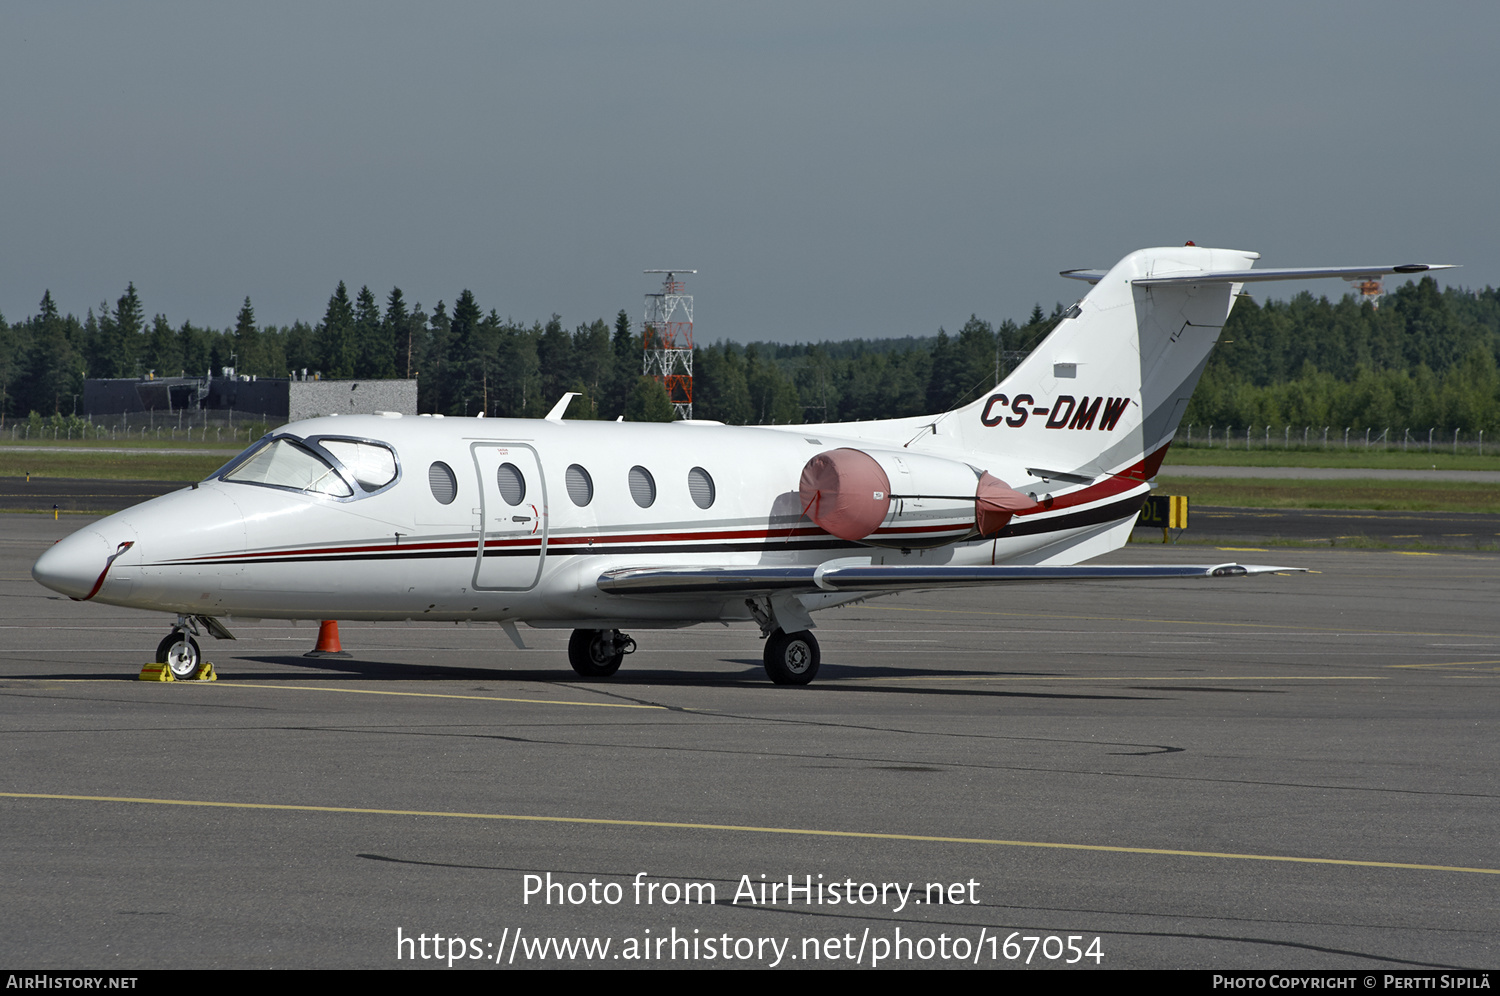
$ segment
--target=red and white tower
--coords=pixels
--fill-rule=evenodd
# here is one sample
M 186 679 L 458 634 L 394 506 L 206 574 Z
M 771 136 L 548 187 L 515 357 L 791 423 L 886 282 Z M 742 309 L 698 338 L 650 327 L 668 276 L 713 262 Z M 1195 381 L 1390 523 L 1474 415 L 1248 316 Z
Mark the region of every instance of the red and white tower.
M 1378 308 L 1381 299 L 1385 293 L 1382 279 L 1377 276 L 1373 276 L 1352 281 L 1351 286 L 1359 295 L 1360 302 L 1369 301 L 1373 306 Z
M 675 419 L 692 419 L 693 333 L 693 297 L 685 292 L 685 282 L 676 279 L 677 275 L 696 274 L 696 270 L 682 269 L 655 269 L 643 271 L 648 274 L 664 274 L 664 280 L 660 291 L 645 295 L 645 311 L 642 328 L 644 352 L 643 374 L 662 383 L 673 405 Z

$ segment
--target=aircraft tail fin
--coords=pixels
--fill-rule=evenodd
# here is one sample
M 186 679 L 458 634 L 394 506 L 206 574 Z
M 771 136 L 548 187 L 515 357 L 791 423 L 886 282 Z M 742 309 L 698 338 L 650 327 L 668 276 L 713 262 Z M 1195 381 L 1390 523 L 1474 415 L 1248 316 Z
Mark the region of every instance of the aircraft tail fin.
M 1064 316 L 1052 333 L 989 394 L 943 418 L 949 425 L 933 431 L 934 446 L 957 446 L 975 457 L 992 456 L 1035 477 L 1048 477 L 1075 484 L 1112 475 L 1143 480 L 1155 475 L 1241 287 L 1247 282 L 1338 277 L 1351 280 L 1393 273 L 1412 273 L 1447 267 L 1428 265 L 1253 270 L 1256 252 L 1188 246 L 1136 250 L 1107 271 L 1067 270 L 1062 274 L 1094 285 Z M 925 448 L 917 436 L 911 447 Z

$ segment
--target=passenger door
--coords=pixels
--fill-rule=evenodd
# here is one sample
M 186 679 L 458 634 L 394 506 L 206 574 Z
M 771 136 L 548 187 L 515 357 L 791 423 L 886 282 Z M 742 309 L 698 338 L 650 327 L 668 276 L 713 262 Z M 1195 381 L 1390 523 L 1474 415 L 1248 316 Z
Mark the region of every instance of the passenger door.
M 547 505 L 545 485 L 536 451 L 529 443 L 501 441 L 472 442 L 471 452 L 479 483 L 481 500 L 478 553 L 473 586 L 477 590 L 529 590 L 537 584 L 545 558 L 547 535 Z

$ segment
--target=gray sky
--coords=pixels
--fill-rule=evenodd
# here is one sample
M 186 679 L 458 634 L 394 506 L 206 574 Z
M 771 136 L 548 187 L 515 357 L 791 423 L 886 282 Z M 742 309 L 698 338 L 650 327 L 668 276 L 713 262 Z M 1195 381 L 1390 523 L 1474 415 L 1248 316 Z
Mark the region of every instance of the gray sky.
M 44 290 L 78 316 L 135 283 L 148 313 L 224 328 L 248 294 L 262 323 L 318 322 L 339 279 L 384 297 L 393 285 L 427 308 L 472 288 L 482 307 L 528 322 L 559 312 L 569 326 L 626 310 L 638 321 L 653 267 L 696 267 L 697 341 L 887 337 L 957 329 L 972 312 L 996 322 L 1077 297 L 1085 287 L 1055 276 L 1061 268 L 1109 265 L 1134 248 L 1187 241 L 1261 251 L 1267 267 L 1436 261 L 1464 264 L 1447 281 L 1469 287 L 1500 284 L 1497 130 L 1499 4 L 1485 3 L 555 3 L 16 3 L 0 10 L 0 311 L 12 322 L 33 314 Z M 1345 285 L 1325 280 L 1310 289 L 1337 297 Z

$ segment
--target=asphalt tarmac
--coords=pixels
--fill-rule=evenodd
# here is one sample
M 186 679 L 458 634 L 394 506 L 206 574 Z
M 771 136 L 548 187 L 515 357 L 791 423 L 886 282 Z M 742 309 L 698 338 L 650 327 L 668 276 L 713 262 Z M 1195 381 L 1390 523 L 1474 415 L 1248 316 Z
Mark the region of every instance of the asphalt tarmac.
M 1337 547 L 1380 546 L 1403 549 L 1495 551 L 1500 547 L 1500 515 L 1465 512 L 1241 508 L 1189 504 L 1188 530 L 1171 532 L 1180 543 L 1216 545 L 1292 544 Z M 1134 542 L 1161 543 L 1161 528 L 1138 528 L 1132 532 Z
M 0 962 L 30 968 L 276 967 L 341 968 L 544 967 L 923 967 L 1352 969 L 1493 968 L 1499 960 L 1500 626 L 1494 610 L 1500 555 L 1294 549 L 1255 553 L 1133 544 L 1110 562 L 1272 562 L 1320 572 L 1211 581 L 1024 586 L 896 596 L 818 614 L 823 672 L 808 688 L 771 686 L 751 627 L 634 632 L 641 646 L 611 681 L 581 682 L 566 666 L 566 632 L 521 629 L 532 649 L 517 651 L 495 625 L 344 624 L 345 659 L 305 659 L 315 627 L 231 621 L 238 641 L 207 644 L 221 681 L 162 684 L 135 681 L 170 620 L 55 596 L 29 579 L 33 558 L 85 518 L 0 514 L 0 827 Z
M 55 509 L 60 512 L 114 512 L 188 486 L 182 481 L 102 480 L 51 478 L 0 477 L 0 512 L 47 512 Z

